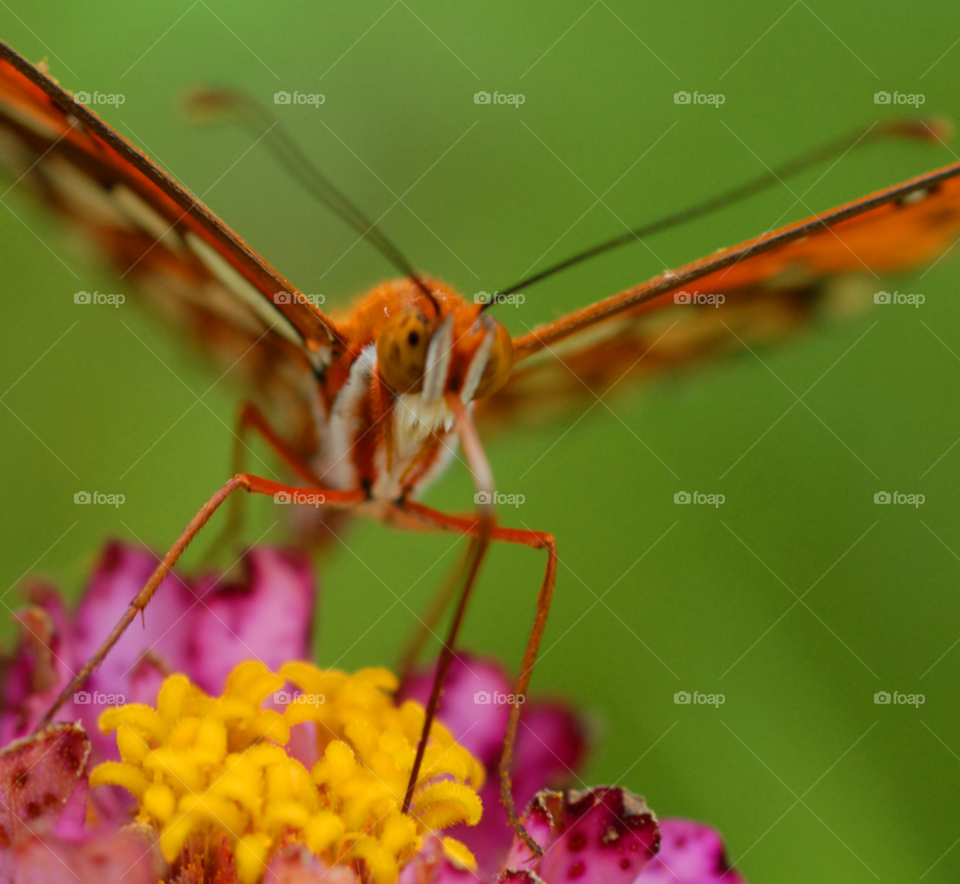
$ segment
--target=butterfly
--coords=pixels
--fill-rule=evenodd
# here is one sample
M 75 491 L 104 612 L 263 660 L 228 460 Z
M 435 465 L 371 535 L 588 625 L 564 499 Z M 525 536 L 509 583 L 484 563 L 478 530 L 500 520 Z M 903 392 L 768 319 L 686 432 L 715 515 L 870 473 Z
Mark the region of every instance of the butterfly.
M 0 42 L 0 165 L 82 233 L 181 335 L 189 335 L 203 352 L 240 372 L 250 397 L 241 411 L 241 431 L 257 431 L 304 485 L 287 485 L 240 472 L 214 494 L 186 528 L 125 614 L 63 696 L 75 691 L 149 599 L 191 539 L 235 490 L 271 495 L 279 502 L 304 503 L 365 514 L 401 528 L 446 529 L 471 538 L 448 638 L 443 647 L 404 807 L 408 807 L 459 628 L 487 546 L 493 542 L 520 544 L 546 552 L 547 563 L 515 692 L 525 695 L 549 611 L 556 576 L 557 548 L 550 533 L 500 527 L 494 517 L 495 484 L 477 428 L 511 421 L 533 406 L 563 406 L 621 379 L 714 356 L 737 338 L 748 343 L 774 339 L 802 326 L 834 291 L 831 282 L 862 270 L 893 271 L 945 253 L 960 230 L 960 162 L 704 257 L 511 338 L 491 311 L 497 302 L 561 269 L 623 243 L 620 237 L 485 299 L 466 300 L 449 285 L 416 273 L 391 242 L 314 169 L 276 125 L 258 118 L 278 155 L 318 197 L 392 261 L 403 277 L 380 284 L 342 314 L 327 314 L 274 269 L 201 202 L 39 68 Z M 474 479 L 477 511 L 469 515 L 446 515 L 416 500 L 458 455 L 458 444 Z M 781 171 L 785 174 L 878 137 L 940 138 L 936 125 L 909 121 L 887 124 L 831 146 Z M 501 762 L 501 797 L 516 831 L 539 853 L 517 820 L 509 777 L 521 706 L 512 705 Z M 766 178 L 629 235 L 629 239 L 729 204 L 771 183 Z M 257 123 L 259 111 L 229 93 L 199 93 L 194 107 L 201 111 L 238 110 Z M 677 323 L 664 335 L 671 310 Z

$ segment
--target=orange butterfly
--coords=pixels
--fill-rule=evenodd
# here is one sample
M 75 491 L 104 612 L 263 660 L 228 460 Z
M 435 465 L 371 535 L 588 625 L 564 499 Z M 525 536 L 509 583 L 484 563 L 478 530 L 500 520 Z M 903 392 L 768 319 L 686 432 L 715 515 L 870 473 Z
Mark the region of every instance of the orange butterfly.
M 159 311 L 195 337 L 204 351 L 233 364 L 242 358 L 252 396 L 241 412 L 241 429 L 256 429 L 306 486 L 294 488 L 239 471 L 194 517 L 102 646 L 49 713 L 78 688 L 150 597 L 192 538 L 235 489 L 359 512 L 401 527 L 446 529 L 472 538 L 458 602 L 441 658 L 404 806 L 408 807 L 457 633 L 486 548 L 494 540 L 547 551 L 546 569 L 515 693 L 525 694 L 549 609 L 556 573 L 556 544 L 550 533 L 497 527 L 492 506 L 494 483 L 473 419 L 506 419 L 533 402 L 564 402 L 606 381 L 711 355 L 730 341 L 729 329 L 747 343 L 795 329 L 825 295 L 824 280 L 864 268 L 890 272 L 944 252 L 960 229 L 960 162 L 708 256 L 557 319 L 513 340 L 487 309 L 491 303 L 470 303 L 448 286 L 417 274 L 383 235 L 315 170 L 284 136 L 274 135 L 274 148 L 328 206 L 372 241 L 406 277 L 379 285 L 342 315 L 327 315 L 314 305 L 191 194 L 38 68 L 0 42 L 0 162 L 18 179 L 26 179 L 57 212 L 78 226 Z M 468 517 L 444 514 L 415 501 L 451 461 L 459 441 L 474 479 L 478 511 Z M 784 168 L 784 174 L 879 136 L 940 137 L 924 123 L 883 125 Z M 508 778 L 521 707 L 513 705 L 501 763 L 501 793 L 511 821 L 533 850 L 539 852 L 518 822 Z M 663 337 L 663 309 L 686 300 L 694 283 L 696 290 L 724 296 L 723 314 L 691 304 L 669 338 Z M 652 227 L 658 229 L 743 197 L 770 182 L 761 180 Z M 207 92 L 197 106 L 243 108 L 243 98 Z M 528 286 L 556 270 L 618 244 L 618 239 L 525 281 Z

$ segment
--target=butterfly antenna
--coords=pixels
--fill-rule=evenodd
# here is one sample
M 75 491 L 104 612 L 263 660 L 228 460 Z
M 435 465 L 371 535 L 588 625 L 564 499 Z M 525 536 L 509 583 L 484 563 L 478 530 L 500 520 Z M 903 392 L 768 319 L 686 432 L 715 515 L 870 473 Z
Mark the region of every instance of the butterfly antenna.
M 430 301 L 439 317 L 440 308 L 435 296 L 399 250 L 379 228 L 310 161 L 281 123 L 258 102 L 242 92 L 226 89 L 200 88 L 188 92 L 183 106 L 187 117 L 193 123 L 237 122 L 251 127 L 279 162 L 311 195 L 370 243 L 403 275 L 409 277 Z
M 952 136 L 952 125 L 942 118 L 924 120 L 903 119 L 870 126 L 823 145 L 769 172 L 763 174 L 731 190 L 693 206 L 637 228 L 578 253 L 501 291 L 503 295 L 513 294 L 573 266 L 619 247 L 638 241 L 643 237 L 668 229 L 704 216 L 736 203 L 777 184 L 783 180 L 819 163 L 870 143 L 887 138 L 903 138 L 942 143 Z M 483 306 L 484 311 L 497 301 L 492 300 Z

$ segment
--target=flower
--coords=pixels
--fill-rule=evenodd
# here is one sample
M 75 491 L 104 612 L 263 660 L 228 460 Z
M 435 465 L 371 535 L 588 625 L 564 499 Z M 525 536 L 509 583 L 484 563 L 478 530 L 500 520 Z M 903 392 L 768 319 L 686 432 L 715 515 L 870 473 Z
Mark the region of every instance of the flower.
M 260 548 L 247 554 L 244 579 L 224 586 L 215 574 L 192 580 L 170 575 L 147 610 L 143 629 L 131 628 L 83 690 L 125 696 L 118 709 L 73 702 L 57 717 L 81 724 L 56 724 L 24 738 L 146 579 L 156 562 L 148 553 L 113 543 L 104 553 L 74 615 L 69 613 L 53 589 L 37 583 L 31 593 L 32 605 L 16 614 L 21 631 L 17 648 L 0 672 L 0 745 L 20 736 L 0 751 L 0 882 L 58 881 L 68 867 L 83 884 L 134 884 L 268 881 L 283 884 L 453 884 L 460 881 L 602 884 L 744 884 L 727 866 L 721 837 L 708 826 L 682 819 L 658 820 L 642 799 L 619 787 L 572 790 L 587 747 L 586 730 L 576 712 L 564 702 L 524 701 L 514 759 L 514 791 L 525 825 L 545 850 L 542 858 L 533 856 L 509 828 L 498 798 L 497 766 L 509 707 L 497 703 L 511 686 L 500 664 L 462 653 L 451 666 L 410 816 L 400 812 L 434 669 L 417 672 L 400 684 L 386 669 L 369 669 L 350 675 L 284 659 L 309 655 L 314 589 L 308 565 L 296 554 Z M 88 761 L 97 765 L 90 790 L 85 775 Z M 133 800 L 137 821 L 126 811 Z
M 475 829 L 453 828 L 451 834 L 464 842 L 476 856 L 482 881 L 512 881 L 545 884 L 673 884 L 745 884 L 741 876 L 728 868 L 722 838 L 710 827 L 690 820 L 670 818 L 657 821 L 641 799 L 624 789 L 607 787 L 571 791 L 570 784 L 580 782 L 576 772 L 587 752 L 587 729 L 575 711 L 563 701 L 523 701 L 513 768 L 514 796 L 518 807 L 527 807 L 522 823 L 545 850 L 544 859 L 536 860 L 508 826 L 499 798 L 498 766 L 509 706 L 486 701 L 509 698 L 512 687 L 507 673 L 496 661 L 458 653 L 450 668 L 438 713 L 457 739 L 483 761 L 489 777 L 482 793 L 484 817 Z M 444 884 L 477 879 L 472 875 L 465 876 L 439 856 L 430 856 L 430 844 L 404 872 L 399 884 Z M 401 686 L 397 697 L 422 699 L 429 695 L 435 666 L 410 675 Z M 618 854 L 616 845 L 637 845 Z M 627 858 L 629 867 L 618 865 Z
M 13 742 L 0 751 L 0 787 L 3 797 L 0 803 L 0 881 L 24 884 L 76 879 L 82 884 L 102 884 L 121 880 L 126 884 L 155 884 L 162 869 L 154 863 L 149 841 L 139 831 L 114 827 L 93 831 L 86 826 L 87 794 L 86 766 L 92 746 L 80 725 L 54 724 L 33 735 Z
M 241 884 L 257 884 L 280 840 L 296 838 L 328 866 L 340 863 L 357 867 L 374 884 L 396 884 L 400 867 L 419 853 L 424 836 L 458 823 L 477 824 L 483 808 L 476 791 L 486 777 L 483 766 L 438 721 L 433 725 L 408 814 L 402 807 L 425 717 L 424 708 L 413 700 L 395 706 L 396 678 L 385 669 L 364 669 L 352 676 L 301 662 L 285 664 L 277 675 L 261 663 L 250 661 L 239 664 L 228 676 L 223 696 L 213 699 L 180 674 L 168 676 L 160 690 L 156 709 L 144 704 L 131 704 L 105 711 L 99 719 L 102 732 L 116 731 L 121 760 L 101 763 L 90 775 L 90 786 L 109 784 L 126 788 L 140 802 L 139 822 L 157 827 L 164 860 L 175 863 L 191 834 L 226 833 Z M 281 748 L 289 742 L 291 727 L 313 719 L 323 744 L 322 756 L 311 771 Z M 322 702 L 287 704 L 284 713 L 260 707 L 269 694 L 277 694 L 288 680 Z M 441 840 L 448 860 L 466 868 L 476 868 L 470 850 L 452 838 Z
M 222 576 L 209 573 L 193 580 L 172 572 L 160 585 L 141 622 L 132 624 L 105 660 L 55 718 L 61 721 L 81 721 L 93 744 L 94 760 L 118 757 L 113 741 L 100 734 L 95 723 L 104 706 L 94 701 L 111 695 L 124 701 L 155 703 L 159 686 L 168 672 L 182 672 L 206 691 L 219 693 L 230 670 L 243 659 L 257 658 L 274 668 L 289 659 L 309 657 L 315 586 L 308 560 L 298 553 L 261 547 L 250 551 L 243 559 L 243 573 L 239 580 L 224 581 Z M 115 542 L 106 546 L 74 613 L 69 612 L 54 587 L 36 581 L 29 589 L 30 605 L 15 614 L 21 634 L 16 651 L 5 663 L 5 675 L 0 690 L 0 746 L 31 732 L 55 698 L 93 653 L 158 564 L 152 553 Z

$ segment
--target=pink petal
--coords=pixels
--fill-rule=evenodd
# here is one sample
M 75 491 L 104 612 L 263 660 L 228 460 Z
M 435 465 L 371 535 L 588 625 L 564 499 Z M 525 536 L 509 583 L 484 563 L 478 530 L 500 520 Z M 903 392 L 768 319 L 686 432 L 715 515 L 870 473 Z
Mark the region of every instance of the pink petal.
M 198 581 L 197 591 L 202 601 L 191 615 L 188 644 L 189 662 L 185 671 L 206 691 L 215 695 L 221 692 L 227 675 L 240 661 L 256 658 L 275 671 L 286 661 L 309 658 L 315 595 L 315 584 L 309 560 L 299 553 L 258 547 L 244 557 L 245 575 L 237 582 L 219 586 L 216 578 L 208 576 Z
M 53 824 L 85 774 L 91 746 L 82 728 L 67 724 L 55 724 L 34 735 L 16 741 L 0 750 L 0 839 L 0 847 L 8 847 Z
M 82 777 L 65 803 L 55 823 L 54 832 L 58 837 L 70 841 L 82 840 L 89 835 L 86 824 L 88 800 L 90 792 L 89 782 L 86 777 Z
M 113 831 L 108 834 L 97 835 L 79 843 L 66 841 L 51 836 L 33 837 L 20 846 L 12 856 L 5 857 L 5 865 L 12 866 L 12 875 L 2 880 L 17 884 L 110 884 L 117 881 L 126 884 L 155 884 L 163 872 L 149 843 L 142 834 L 128 831 Z
M 423 846 L 417 855 L 402 869 L 397 884 L 462 884 L 466 882 L 487 881 L 489 877 L 475 874 L 469 870 L 457 867 L 444 854 L 441 839 L 432 833 L 424 837 Z
M 580 884 L 632 884 L 657 850 L 659 833 L 656 817 L 641 798 L 618 787 L 598 787 L 590 791 L 560 793 L 547 791 L 539 792 L 524 819 L 527 830 L 545 852 L 541 858 L 534 857 L 524 843 L 516 838 L 507 859 L 505 871 L 535 872 L 546 884 L 563 884 L 575 880 Z M 500 881 L 512 880 L 502 875 Z
M 512 769 L 514 802 L 519 811 L 525 808 L 540 789 L 562 787 L 572 781 L 585 753 L 586 741 L 583 724 L 569 706 L 557 702 L 543 703 L 532 702 L 523 708 Z M 480 822 L 474 827 L 460 826 L 450 829 L 450 835 L 464 842 L 476 856 L 481 874 L 489 878 L 501 868 L 513 838 L 513 831 L 508 822 L 506 811 L 500 800 L 498 757 L 488 770 L 488 780 L 481 792 L 484 812 Z
M 41 583 L 33 583 L 28 593 L 31 605 L 15 612 L 15 619 L 19 629 L 17 648 L 12 658 L 5 662 L 0 719 L 0 746 L 30 733 L 56 697 L 72 676 L 72 658 L 66 612 L 61 599 L 53 588 Z
M 342 865 L 328 866 L 302 845 L 292 844 L 277 850 L 267 864 L 263 880 L 272 884 L 338 884 L 360 884 L 358 876 L 349 867 Z
M 723 841 L 715 830 L 705 825 L 687 820 L 670 818 L 660 822 L 661 838 L 660 851 L 636 880 L 635 884 L 744 884 L 744 879 L 736 872 L 728 868 Z
M 460 653 L 451 665 L 439 710 L 439 717 L 451 730 L 458 741 L 481 759 L 487 768 L 488 780 L 481 793 L 484 813 L 477 827 L 456 826 L 447 833 L 466 844 L 476 856 L 481 877 L 488 879 L 499 872 L 514 836 L 500 799 L 498 766 L 510 706 L 476 703 L 476 693 L 485 692 L 492 698 L 510 693 L 511 687 L 507 673 L 496 661 Z M 572 709 L 563 703 L 532 701 L 524 704 L 514 757 L 513 772 L 514 799 L 518 808 L 524 808 L 539 789 L 566 785 L 573 777 L 586 751 L 586 728 Z M 435 666 L 406 678 L 398 694 L 398 700 L 415 699 L 425 704 L 432 686 Z
M 84 688 L 87 692 L 123 693 L 127 702 L 139 701 L 148 702 L 156 698 L 134 698 L 131 674 L 146 654 L 158 660 L 168 671 L 185 671 L 185 633 L 188 626 L 187 615 L 196 599 L 189 586 L 173 573 L 161 582 L 142 618 L 136 618 L 97 670 L 92 674 Z M 88 588 L 77 609 L 74 628 L 74 658 L 78 667 L 92 656 L 158 565 L 158 560 L 152 553 L 113 542 L 105 548 Z M 88 730 L 96 733 L 95 719 L 103 709 L 87 708 L 85 717 L 90 719 Z
M 439 708 L 439 717 L 461 745 L 481 760 L 488 769 L 498 761 L 510 706 L 488 702 L 497 695 L 509 695 L 512 686 L 506 671 L 495 661 L 466 654 L 458 654 L 450 664 Z M 405 679 L 397 695 L 398 704 L 411 698 L 426 706 L 433 682 L 436 664 L 425 670 L 420 670 Z

